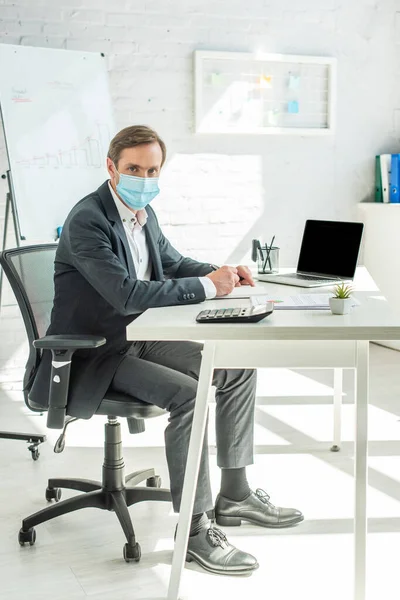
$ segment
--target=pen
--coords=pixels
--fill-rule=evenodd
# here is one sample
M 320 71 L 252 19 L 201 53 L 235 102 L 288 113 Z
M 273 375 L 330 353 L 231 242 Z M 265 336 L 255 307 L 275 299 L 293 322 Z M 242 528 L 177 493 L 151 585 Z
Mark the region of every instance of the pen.
M 259 254 L 261 262 L 262 260 L 263 262 L 264 258 L 262 247 L 261 244 L 259 240 L 257 240 L 257 247 Z
M 272 267 L 270 259 L 269 259 L 275 237 L 275 234 L 272 239 L 269 247 L 267 247 L 267 251 L 265 261 L 263 267 L 263 271 L 265 271 L 266 266 L 268 261 L 269 261 L 270 269 L 272 272 Z
M 264 255 L 260 241 L 257 239 L 253 239 L 252 242 L 252 250 L 251 257 L 253 262 L 257 262 L 258 258 L 263 264 L 264 259 Z
M 258 252 L 259 247 L 260 243 L 259 240 L 255 239 L 253 239 L 252 242 L 252 249 L 251 258 L 253 262 L 257 262 Z

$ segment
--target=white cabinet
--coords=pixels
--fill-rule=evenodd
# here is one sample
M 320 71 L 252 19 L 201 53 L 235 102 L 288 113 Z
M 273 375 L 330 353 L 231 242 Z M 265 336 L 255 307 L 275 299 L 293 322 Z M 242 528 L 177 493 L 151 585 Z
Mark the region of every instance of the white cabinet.
M 363 239 L 363 263 L 366 267 L 377 284 L 382 293 L 387 299 L 392 309 L 400 313 L 400 204 L 366 203 L 358 204 L 359 212 L 359 219 L 365 223 Z M 386 346 L 400 350 L 400 342 L 381 342 Z

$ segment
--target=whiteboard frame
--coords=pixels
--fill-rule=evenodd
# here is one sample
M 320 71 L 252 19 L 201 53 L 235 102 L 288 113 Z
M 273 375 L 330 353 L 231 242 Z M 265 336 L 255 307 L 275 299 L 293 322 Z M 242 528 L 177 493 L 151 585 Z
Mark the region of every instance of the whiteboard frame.
M 336 99 L 337 77 L 337 58 L 329 57 L 302 55 L 291 55 L 272 53 L 251 53 L 233 52 L 205 51 L 195 50 L 194 55 L 194 99 L 195 133 L 199 135 L 213 135 L 218 134 L 241 135 L 310 135 L 317 136 L 334 134 L 336 127 Z M 225 60 L 248 60 L 268 62 L 311 64 L 327 65 L 328 69 L 328 96 L 327 127 L 319 128 L 271 127 L 261 127 L 254 129 L 236 131 L 227 127 L 212 131 L 201 131 L 200 127 L 203 116 L 202 88 L 203 78 L 203 61 L 208 59 Z

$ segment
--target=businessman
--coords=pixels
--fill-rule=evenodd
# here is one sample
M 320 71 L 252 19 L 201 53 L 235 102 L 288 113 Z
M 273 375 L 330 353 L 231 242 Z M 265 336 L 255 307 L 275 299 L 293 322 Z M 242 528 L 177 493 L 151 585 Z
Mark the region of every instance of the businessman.
M 150 203 L 159 193 L 159 175 L 166 158 L 166 147 L 156 132 L 146 126 L 131 126 L 120 131 L 111 141 L 107 158 L 107 167 L 110 179 L 75 205 L 65 222 L 55 259 L 55 295 L 49 334 L 94 334 L 104 336 L 108 342 L 101 348 L 76 352 L 72 363 L 69 405 L 77 416 L 88 418 L 92 417 L 109 387 L 169 410 L 169 423 L 164 433 L 174 511 L 179 511 L 203 345 L 191 342 L 126 342 L 126 326 L 148 308 L 196 303 L 231 292 L 237 285 L 254 285 L 249 269 L 244 266 L 219 268 L 184 257 L 172 246 L 163 234 Z M 246 478 L 246 467 L 253 463 L 253 439 L 256 374 L 255 370 L 215 369 L 212 383 L 216 388 L 216 419 L 217 463 L 221 470 L 221 487 L 214 506 L 217 525 L 240 525 L 243 520 L 262 527 L 280 528 L 295 525 L 304 519 L 299 510 L 275 507 L 262 489 L 251 490 Z M 210 526 L 206 513 L 213 508 L 209 477 L 207 435 L 202 454 L 187 554 L 208 571 L 221 574 L 246 574 L 259 567 L 256 558 L 232 546 L 220 529 Z M 43 357 L 30 396 L 38 404 L 48 397 L 51 357 L 47 351 Z

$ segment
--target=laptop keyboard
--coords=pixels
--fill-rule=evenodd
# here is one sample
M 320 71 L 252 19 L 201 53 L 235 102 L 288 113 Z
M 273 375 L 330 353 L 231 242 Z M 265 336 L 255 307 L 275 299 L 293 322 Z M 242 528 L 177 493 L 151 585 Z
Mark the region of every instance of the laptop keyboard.
M 339 281 L 338 279 L 318 278 L 320 277 L 315 276 L 311 276 L 303 275 L 295 273 L 291 273 L 291 274 L 284 275 L 284 277 L 293 278 L 302 280 L 306 280 L 316 282 L 322 282 L 326 283 L 331 282 L 335 283 Z

